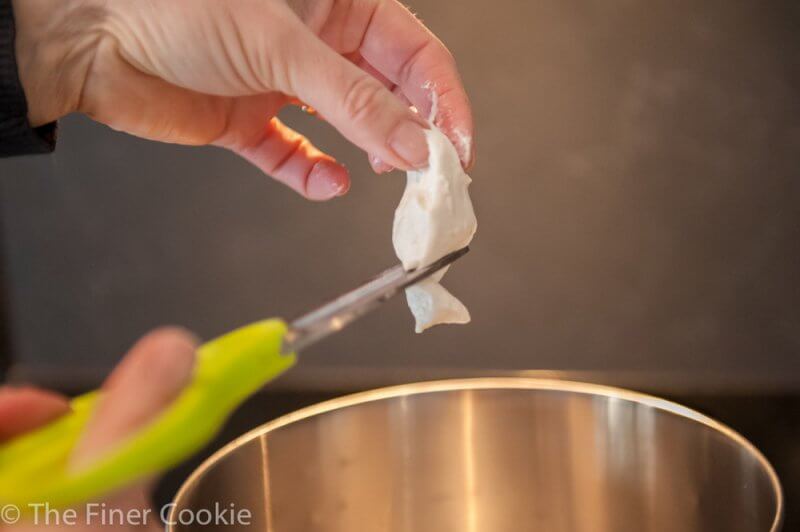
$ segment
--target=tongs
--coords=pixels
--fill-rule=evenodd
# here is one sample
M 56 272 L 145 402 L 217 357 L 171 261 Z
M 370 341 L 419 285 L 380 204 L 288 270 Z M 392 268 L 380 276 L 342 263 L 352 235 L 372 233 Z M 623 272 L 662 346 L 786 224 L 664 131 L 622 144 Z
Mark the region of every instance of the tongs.
M 428 266 L 407 272 L 399 265 L 387 270 L 374 279 L 289 323 L 279 318 L 266 319 L 243 327 L 203 344 L 198 350 L 193 379 L 177 399 L 150 424 L 86 467 L 74 471 L 69 468 L 69 457 L 101 396 L 97 390 L 74 398 L 71 402 L 71 411 L 54 422 L 14 439 L 0 447 L 0 504 L 14 504 L 23 511 L 34 503 L 47 503 L 56 509 L 97 498 L 146 477 L 168 469 L 206 445 L 218 431 L 228 416 L 247 398 L 294 365 L 299 351 L 336 332 L 409 286 L 446 267 L 469 250 L 465 248 L 449 254 Z

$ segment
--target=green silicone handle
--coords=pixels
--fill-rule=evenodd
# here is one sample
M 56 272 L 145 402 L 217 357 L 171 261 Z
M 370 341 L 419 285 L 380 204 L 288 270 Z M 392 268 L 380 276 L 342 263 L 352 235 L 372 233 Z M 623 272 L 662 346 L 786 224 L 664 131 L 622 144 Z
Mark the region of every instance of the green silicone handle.
M 39 429 L 23 435 L 0 447 L 0 504 L 15 504 L 23 511 L 33 503 L 48 503 L 55 508 L 92 500 L 147 476 L 158 473 L 175 465 L 207 444 L 220 428 L 229 414 L 250 395 L 295 364 L 296 355 L 281 355 L 282 342 L 288 326 L 280 319 L 270 319 L 243 327 L 207 343 L 198 349 L 193 380 L 173 403 L 151 423 L 87 467 L 72 471 L 68 463 L 70 455 L 101 394 L 96 391 L 74 398 L 70 413 Z

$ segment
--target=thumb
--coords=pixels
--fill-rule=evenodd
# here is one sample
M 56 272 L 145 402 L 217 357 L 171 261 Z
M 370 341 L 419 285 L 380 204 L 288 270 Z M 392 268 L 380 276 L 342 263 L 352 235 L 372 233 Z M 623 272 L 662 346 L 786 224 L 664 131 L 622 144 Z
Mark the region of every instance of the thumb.
M 161 328 L 150 333 L 137 342 L 103 384 L 101 399 L 71 457 L 71 466 L 76 467 L 86 465 L 151 421 L 179 395 L 191 378 L 195 357 L 196 341 L 189 333 L 177 328 Z
M 297 31 L 293 34 L 296 41 L 288 50 L 284 58 L 290 92 L 317 110 L 323 118 L 331 124 L 349 140 L 366 151 L 393 166 L 407 170 L 426 166 L 428 162 L 428 149 L 424 130 L 429 127 L 426 121 L 411 110 L 379 81 L 337 53 L 303 25 L 298 23 Z

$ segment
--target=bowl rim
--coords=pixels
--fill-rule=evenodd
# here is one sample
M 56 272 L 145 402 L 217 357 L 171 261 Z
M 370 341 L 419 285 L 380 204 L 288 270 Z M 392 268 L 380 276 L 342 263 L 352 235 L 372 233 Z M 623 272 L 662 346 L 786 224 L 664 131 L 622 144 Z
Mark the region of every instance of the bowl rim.
M 779 478 L 772 465 L 756 446 L 739 433 L 723 423 L 681 404 L 652 395 L 612 386 L 584 382 L 530 377 L 479 377 L 472 378 L 437 380 L 395 385 L 345 395 L 314 404 L 286 414 L 252 429 L 229 442 L 206 458 L 183 482 L 173 498 L 166 530 L 173 531 L 174 514 L 182 508 L 180 502 L 191 487 L 195 485 L 204 474 L 234 450 L 261 436 L 293 423 L 333 411 L 362 404 L 405 396 L 439 392 L 502 389 L 558 391 L 600 396 L 629 401 L 672 414 L 701 424 L 719 433 L 745 449 L 760 465 L 766 472 L 775 495 L 776 509 L 770 532 L 778 532 L 783 524 L 784 512 L 784 494 Z

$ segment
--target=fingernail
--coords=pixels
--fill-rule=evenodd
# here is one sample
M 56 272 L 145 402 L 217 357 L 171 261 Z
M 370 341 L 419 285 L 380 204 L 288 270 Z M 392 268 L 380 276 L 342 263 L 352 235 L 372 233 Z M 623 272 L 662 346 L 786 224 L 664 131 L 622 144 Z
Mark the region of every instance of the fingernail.
M 336 188 L 336 196 L 344 196 L 349 191 L 351 183 L 348 179 L 346 182 L 342 183 L 338 183 L 335 188 Z
M 389 147 L 411 168 L 421 168 L 427 166 L 429 156 L 425 131 L 422 126 L 417 123 L 410 120 L 406 120 L 399 125 L 394 131 L 389 140 Z
M 328 200 L 346 194 L 350 187 L 349 179 L 340 177 L 340 167 L 336 163 L 325 160 L 319 160 L 310 171 L 306 185 L 306 193 L 309 199 L 320 201 Z
M 395 168 L 385 162 L 377 156 L 370 156 L 369 161 L 372 168 L 375 173 L 380 174 L 386 173 L 391 171 Z

